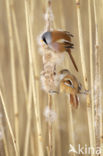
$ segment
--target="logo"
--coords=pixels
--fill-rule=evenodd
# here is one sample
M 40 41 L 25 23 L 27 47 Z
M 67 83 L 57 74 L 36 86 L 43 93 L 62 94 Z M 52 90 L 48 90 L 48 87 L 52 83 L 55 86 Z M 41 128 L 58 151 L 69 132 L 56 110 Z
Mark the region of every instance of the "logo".
M 85 145 L 83 148 L 79 143 L 77 148 L 76 148 L 72 145 L 70 144 L 68 154 L 72 153 L 81 154 L 92 154 L 90 153 L 95 154 L 101 154 L 101 148 L 99 147 L 93 148 L 95 147 L 88 147 L 85 143 Z

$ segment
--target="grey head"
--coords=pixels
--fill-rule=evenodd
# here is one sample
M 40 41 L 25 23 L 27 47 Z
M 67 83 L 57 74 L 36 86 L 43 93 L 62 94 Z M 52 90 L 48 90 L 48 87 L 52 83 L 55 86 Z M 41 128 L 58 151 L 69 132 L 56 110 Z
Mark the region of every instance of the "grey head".
M 46 32 L 42 35 L 42 40 L 46 43 L 44 44 L 49 44 L 53 41 L 52 40 L 51 32 L 48 31 Z

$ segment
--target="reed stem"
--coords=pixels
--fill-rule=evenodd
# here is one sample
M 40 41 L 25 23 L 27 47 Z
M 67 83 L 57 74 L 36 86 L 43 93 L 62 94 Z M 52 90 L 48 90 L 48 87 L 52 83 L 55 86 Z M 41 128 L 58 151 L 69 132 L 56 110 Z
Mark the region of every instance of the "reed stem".
M 100 133 L 101 123 L 100 123 L 102 115 L 101 112 L 101 106 L 102 106 L 100 102 L 101 95 L 99 94 L 101 94 L 100 89 L 101 80 L 100 79 L 100 55 L 99 46 L 99 42 L 98 27 L 97 19 L 96 6 L 96 2 L 95 0 L 93 1 L 94 9 L 95 25 L 95 35 L 96 39 L 95 48 L 95 109 L 94 107 L 95 113 L 95 131 L 96 143 L 96 147 L 100 147 L 100 141 L 102 133 L 101 135 Z
M 94 148 L 96 146 L 95 139 L 95 127 L 94 112 L 95 112 L 94 107 L 95 107 L 94 104 L 94 97 L 95 99 L 94 94 L 94 70 L 93 65 L 94 67 L 93 55 L 94 57 L 93 52 L 93 44 L 92 29 L 92 17 L 91 12 L 92 14 L 91 10 L 92 6 L 92 1 L 90 0 L 88 0 L 88 8 L 89 22 L 89 37 L 90 51 L 90 73 L 91 87 L 91 98 L 92 112 L 93 127 L 93 131 L 94 143 Z
M 82 68 L 83 77 L 85 90 L 89 90 L 88 83 L 86 68 L 85 57 L 85 53 L 83 39 L 82 27 L 81 20 L 80 5 L 80 0 L 76 0 L 77 12 L 78 28 L 79 37 L 80 49 L 81 60 Z M 89 130 L 90 146 L 93 147 L 94 147 L 94 142 L 93 129 L 93 125 L 91 124 L 92 122 L 92 116 L 91 103 L 90 96 L 88 93 L 86 97 L 87 106 L 87 110 L 88 124 Z M 93 153 L 90 154 L 93 155 Z
M 70 102 L 70 95 L 68 95 L 67 102 L 68 100 L 67 104 L 69 105 L 68 108 L 68 115 L 69 119 L 68 128 L 69 133 L 70 131 L 69 136 L 70 140 L 69 141 L 72 146 L 75 147 L 75 143 L 74 134 L 73 119 L 72 108 L 72 106 Z M 75 156 L 75 154 L 73 151 L 72 156 Z
M 74 148 L 75 146 L 74 132 L 73 121 L 72 106 L 71 107 L 70 98 L 68 94 L 66 101 L 67 105 L 66 105 L 68 109 L 68 132 L 72 132 L 67 134 L 69 134 L 69 140 L 70 138 L 69 143 L 71 143 L 73 146 Z M 61 18 L 61 23 L 62 29 L 66 29 L 65 26 L 66 25 L 63 13 L 63 0 L 62 3 L 60 5 L 60 9 L 62 13 Z M 66 59 L 65 64 L 65 66 L 69 68 L 70 65 L 69 64 L 68 59 Z M 75 153 L 72 153 L 73 156 L 75 156 Z
M 9 156 L 8 147 L 7 147 L 8 145 L 7 145 L 6 136 L 5 136 L 5 132 L 3 127 L 3 124 L 2 124 L 2 117 L 0 116 L 0 132 L 1 132 L 2 136 L 0 136 L 0 137 L 2 137 L 2 138 L 0 138 L 0 141 L 1 141 L 1 139 L 3 139 L 4 151 L 5 151 L 5 156 Z M 1 107 L 0 107 L 1 108 Z M 0 115 L 1 115 L 1 114 Z
M 16 45 L 19 58 L 20 66 L 21 75 L 23 84 L 23 86 L 25 97 L 27 97 L 27 87 L 26 82 L 24 69 L 23 64 L 23 62 L 22 49 L 20 41 L 19 32 L 18 30 L 16 17 L 14 8 L 14 4 L 13 0 L 11 0 L 12 7 L 11 8 L 12 18 L 13 22 L 13 26 L 16 40 Z
M 3 107 L 4 112 L 8 126 L 10 133 L 13 143 L 13 144 L 15 151 L 16 156 L 19 156 L 17 145 L 15 137 L 12 129 L 8 115 L 6 107 L 3 96 L 1 91 L 0 89 L 0 93 L 1 103 Z
M 48 148 L 48 156 L 52 156 L 53 152 L 53 139 L 52 132 L 53 134 L 52 127 L 52 123 L 50 120 L 48 123 L 48 137 L 49 141 Z M 46 22 L 46 27 L 47 31 L 49 31 L 53 28 L 53 24 L 54 24 L 51 18 L 51 14 L 52 8 L 51 9 L 52 5 L 52 0 L 48 0 L 47 7 L 47 12 L 48 10 L 47 14 L 48 12 L 48 18 Z M 52 96 L 51 94 L 50 96 L 48 92 L 48 105 L 50 111 L 52 108 Z
M 52 154 L 53 150 L 52 152 L 53 147 L 52 142 L 53 144 L 52 135 L 52 124 L 50 120 L 48 123 L 48 136 L 49 140 L 48 151 L 48 156 L 52 156 Z M 52 96 L 48 94 L 48 106 L 51 111 L 52 108 Z
M 19 151 L 19 116 L 18 107 L 17 96 L 16 77 L 15 65 L 15 61 L 14 48 L 13 33 L 12 25 L 11 16 L 10 5 L 10 1 L 8 0 L 5 1 L 6 3 L 7 16 L 8 26 L 9 37 L 10 51 L 11 71 L 12 87 L 13 100 L 14 108 L 14 116 L 15 130 L 16 140 L 18 148 L 18 153 Z
M 33 101 L 35 113 L 36 122 L 37 130 L 38 141 L 37 139 L 38 143 L 38 151 L 40 156 L 43 156 L 43 145 L 41 140 L 42 136 L 41 124 L 40 117 L 39 99 L 39 95 L 38 97 L 39 91 L 39 86 L 37 81 L 35 80 L 34 82 L 34 75 L 36 75 L 38 70 L 37 68 L 37 64 L 36 59 L 37 59 L 33 53 L 35 53 L 34 43 L 32 29 L 31 14 L 33 17 L 32 12 L 30 14 L 30 6 L 28 1 L 27 0 L 25 1 L 25 5 L 26 21 L 27 31 L 28 45 L 29 57 L 29 61 L 31 68 L 31 78 L 33 98 Z M 31 59 L 35 58 L 35 64 L 34 68 L 35 74 L 33 72 L 33 60 Z

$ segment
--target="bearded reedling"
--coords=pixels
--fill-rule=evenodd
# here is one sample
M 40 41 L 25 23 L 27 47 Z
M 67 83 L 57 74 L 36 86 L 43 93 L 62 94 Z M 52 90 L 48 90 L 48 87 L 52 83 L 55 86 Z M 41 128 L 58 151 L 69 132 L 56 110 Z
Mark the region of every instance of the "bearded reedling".
M 78 70 L 78 69 L 73 57 L 71 53 L 71 49 L 75 48 L 74 47 L 74 45 L 75 44 L 71 43 L 71 37 L 73 37 L 73 35 L 66 31 L 46 31 L 48 32 L 44 32 L 41 38 L 42 38 L 42 42 L 46 45 L 43 47 L 49 48 L 57 53 L 62 53 L 66 51 L 69 55 L 71 60 L 72 60 L 72 62 L 77 72 Z
M 87 94 L 87 91 L 82 92 L 81 88 L 82 90 L 82 86 L 81 84 L 76 77 L 72 74 L 71 74 L 69 70 L 65 69 L 64 69 L 59 72 L 60 76 L 60 92 L 64 92 L 68 94 L 70 94 L 70 103 L 76 108 L 78 108 L 79 102 L 79 96 L 78 98 L 77 94 Z

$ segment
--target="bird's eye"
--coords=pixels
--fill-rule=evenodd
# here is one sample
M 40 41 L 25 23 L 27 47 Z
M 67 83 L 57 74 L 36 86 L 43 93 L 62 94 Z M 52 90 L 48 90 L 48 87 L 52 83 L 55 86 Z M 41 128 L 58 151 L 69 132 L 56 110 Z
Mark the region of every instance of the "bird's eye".
M 69 87 L 74 88 L 73 84 L 71 80 L 66 80 L 64 83 L 65 85 Z
M 69 87 L 74 88 L 73 84 L 71 80 L 65 80 L 64 84 Z
M 47 42 L 44 36 L 42 36 L 43 41 L 47 44 Z
M 66 80 L 66 83 L 70 84 L 68 85 L 73 85 L 72 81 L 70 80 Z

